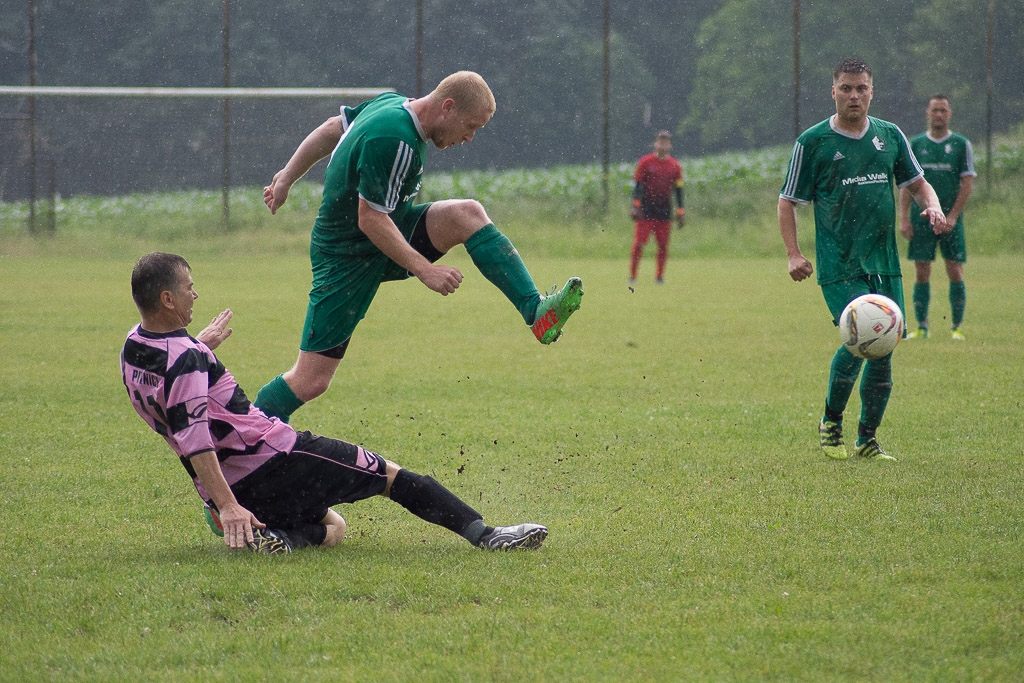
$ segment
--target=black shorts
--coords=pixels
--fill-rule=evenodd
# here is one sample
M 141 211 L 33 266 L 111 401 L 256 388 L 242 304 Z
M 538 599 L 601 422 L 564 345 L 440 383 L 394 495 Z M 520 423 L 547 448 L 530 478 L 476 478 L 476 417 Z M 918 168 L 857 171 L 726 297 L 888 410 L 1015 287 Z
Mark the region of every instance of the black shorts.
M 298 439 L 292 452 L 279 454 L 231 487 L 239 504 L 250 511 L 262 522 L 273 528 L 287 529 L 300 524 L 318 524 L 335 504 L 349 503 L 379 495 L 385 490 L 387 479 L 385 459 L 356 445 L 341 440 L 318 436 L 307 431 L 298 433 Z

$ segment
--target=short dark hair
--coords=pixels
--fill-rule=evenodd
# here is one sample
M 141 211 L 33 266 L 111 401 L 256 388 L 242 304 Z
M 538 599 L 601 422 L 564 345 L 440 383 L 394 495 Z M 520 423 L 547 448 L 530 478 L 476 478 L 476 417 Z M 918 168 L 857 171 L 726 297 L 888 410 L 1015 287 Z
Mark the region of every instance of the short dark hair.
M 154 252 L 141 257 L 133 269 L 131 279 L 132 297 L 139 310 L 148 313 L 154 312 L 158 309 L 161 292 L 175 289 L 180 284 L 182 271 L 189 271 L 190 267 L 187 261 L 179 255 L 158 252 Z
M 928 99 L 928 103 L 934 100 L 941 100 L 949 102 L 949 97 L 942 93 L 938 93 L 931 95 Z
M 839 63 L 835 68 L 833 72 L 833 81 L 837 81 L 842 73 L 855 74 L 865 73 L 872 79 L 872 71 L 869 65 L 861 59 L 855 58 L 846 58 Z

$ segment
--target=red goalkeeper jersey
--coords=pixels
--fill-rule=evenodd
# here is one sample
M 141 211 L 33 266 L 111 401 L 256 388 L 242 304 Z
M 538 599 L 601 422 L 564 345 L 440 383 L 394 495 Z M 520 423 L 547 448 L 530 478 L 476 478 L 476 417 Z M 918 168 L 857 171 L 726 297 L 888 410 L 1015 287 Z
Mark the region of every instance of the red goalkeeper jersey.
M 673 191 L 682 185 L 682 167 L 673 157 L 667 156 L 661 160 L 654 152 L 642 157 L 639 161 L 633 179 L 643 188 L 639 198 L 642 218 L 668 221 L 671 217 L 671 200 Z

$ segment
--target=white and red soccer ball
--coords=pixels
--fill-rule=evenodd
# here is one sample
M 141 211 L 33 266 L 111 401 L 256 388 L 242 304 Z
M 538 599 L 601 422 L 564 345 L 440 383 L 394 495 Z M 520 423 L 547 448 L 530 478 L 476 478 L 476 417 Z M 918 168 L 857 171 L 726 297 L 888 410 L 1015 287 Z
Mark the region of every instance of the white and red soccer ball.
M 898 305 L 887 297 L 877 294 L 867 294 L 856 298 L 847 305 L 839 318 L 839 331 L 842 342 L 851 353 L 858 357 L 868 359 L 877 359 L 885 356 L 893 351 L 903 336 L 904 328 L 904 317 Z

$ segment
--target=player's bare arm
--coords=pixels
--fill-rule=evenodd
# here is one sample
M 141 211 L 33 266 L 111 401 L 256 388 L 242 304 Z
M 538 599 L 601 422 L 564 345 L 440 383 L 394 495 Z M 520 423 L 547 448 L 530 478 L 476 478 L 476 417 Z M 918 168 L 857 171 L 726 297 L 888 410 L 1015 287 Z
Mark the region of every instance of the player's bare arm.
M 364 199 L 360 198 L 358 214 L 359 227 L 367 236 L 384 254 L 418 278 L 428 288 L 445 296 L 456 291 L 464 277 L 457 268 L 439 264 L 432 264 L 408 244 L 395 224 L 388 215 L 373 208 Z
M 246 543 L 253 543 L 253 527 L 264 529 L 265 525 L 261 522 L 248 510 L 239 505 L 224 477 L 215 451 L 211 450 L 191 456 L 190 462 L 217 508 L 224 532 L 224 541 L 229 547 L 237 549 L 246 547 Z
M 970 175 L 961 176 L 959 190 L 953 206 L 946 218 L 950 231 L 954 227 L 968 200 L 973 191 L 974 181 L 974 177 Z
M 937 196 L 931 185 L 922 177 L 907 187 L 919 206 L 924 208 L 920 215 L 927 218 L 935 234 L 942 234 L 950 231 L 952 226 L 948 225 Z
M 803 256 L 798 244 L 797 231 L 796 204 L 789 200 L 780 197 L 777 210 L 780 231 L 786 250 L 788 258 L 788 270 L 791 278 L 798 282 L 806 279 L 813 274 L 814 268 L 810 261 Z
M 337 116 L 327 120 L 305 138 L 282 170 L 275 174 L 270 185 L 264 187 L 264 202 L 273 214 L 285 203 L 291 186 L 303 176 L 319 161 L 329 155 L 339 142 L 342 134 L 341 116 Z
M 212 350 L 216 349 L 219 345 L 231 335 L 232 330 L 228 325 L 233 316 L 233 312 L 229 309 L 226 309 L 212 319 L 211 323 L 201 331 L 195 338 L 202 342 Z
M 899 193 L 899 224 L 899 230 L 903 237 L 909 240 L 913 238 L 913 229 L 909 214 L 911 199 L 911 192 L 906 188 L 902 188 Z

